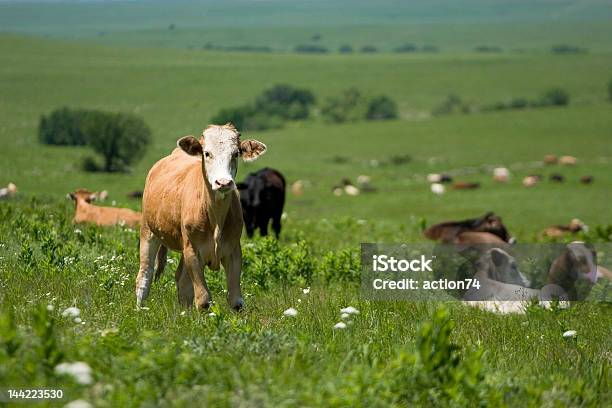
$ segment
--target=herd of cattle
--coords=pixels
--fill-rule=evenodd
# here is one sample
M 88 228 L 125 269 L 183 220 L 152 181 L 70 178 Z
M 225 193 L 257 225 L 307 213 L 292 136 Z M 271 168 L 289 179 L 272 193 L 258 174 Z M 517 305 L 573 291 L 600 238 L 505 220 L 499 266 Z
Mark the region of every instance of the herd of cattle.
M 429 227 L 423 232 L 426 238 L 445 244 L 452 244 L 452 251 L 472 262 L 473 271 L 469 277 L 477 279 L 480 283 L 478 289 L 471 289 L 462 294 L 462 299 L 472 306 L 499 313 L 524 313 L 532 298 L 538 299 L 543 306 L 548 307 L 554 299 L 565 301 L 581 300 L 587 295 L 578 288 L 589 288 L 600 279 L 612 280 L 612 272 L 598 263 L 597 253 L 592 245 L 577 241 L 562 246 L 561 251 L 544 267 L 542 280 L 544 286 L 537 288 L 531 287 L 530 282 L 520 270 L 513 253 L 517 252 L 514 239 L 500 218 L 491 211 L 480 217 L 458 221 L 443 222 Z M 560 234 L 573 232 L 571 223 L 570 226 L 552 227 L 544 231 L 553 236 Z
M 138 306 L 147 298 L 152 281 L 160 277 L 165 268 L 168 249 L 180 252 L 181 256 L 175 275 L 179 303 L 207 309 L 212 299 L 203 271 L 205 265 L 216 271 L 223 264 L 228 284 L 227 300 L 231 307 L 239 310 L 244 304 L 240 290 L 241 258 L 240 236 L 244 227 L 251 238 L 257 228 L 262 236 L 267 235 L 270 222 L 277 239 L 281 231 L 281 221 L 285 200 L 286 180 L 280 172 L 268 167 L 249 174 L 243 182 L 236 182 L 238 158 L 248 162 L 253 161 L 266 152 L 267 147 L 257 140 L 241 140 L 237 129 L 230 123 L 223 125 L 209 125 L 199 138 L 189 136 L 181 138 L 173 152 L 160 160 L 149 171 L 143 192 L 135 191 L 128 195 L 133 198 L 142 198 L 142 213 L 130 209 L 95 205 L 92 201 L 104 201 L 109 193 L 79 189 L 69 194 L 75 205 L 74 223 L 92 223 L 100 226 L 123 225 L 133 228 L 140 228 L 140 267 L 135 286 Z M 498 216 L 488 212 L 482 217 L 433 225 L 423 232 L 426 238 L 444 243 L 467 245 L 486 244 L 490 246 L 487 259 L 506 259 L 505 265 L 513 263 L 508 249 L 514 240 Z M 358 195 L 360 191 L 375 191 L 368 176 L 359 176 L 356 187 L 347 178 L 333 188 L 334 194 Z M 542 236 L 557 237 L 582 231 L 587 228 L 580 220 L 574 219 L 567 225 L 552 226 L 542 232 Z M 432 186 L 452 182 L 452 176 L 441 174 L 427 177 Z M 545 163 L 575 164 L 575 158 L 546 156 Z M 522 280 L 510 277 L 499 281 L 489 276 L 482 277 L 497 285 L 515 285 Z M 17 187 L 11 183 L 5 188 L 0 189 L 0 198 L 7 198 L 17 194 Z M 505 182 L 510 175 L 507 169 L 499 168 L 494 171 L 495 181 Z M 299 180 L 290 187 L 295 195 L 302 195 L 306 182 Z M 454 189 L 477 188 L 477 183 L 454 182 Z M 596 274 L 612 278 L 612 273 L 601 267 Z M 579 250 L 568 245 L 572 252 L 591 253 L 583 248 Z M 550 277 L 561 275 L 551 269 Z
M 481 188 L 481 183 L 477 182 L 463 181 L 454 181 L 454 179 L 450 174 L 442 173 L 432 173 L 427 176 L 427 181 L 431 183 L 430 188 L 433 193 L 440 195 L 446 192 L 445 184 L 450 184 L 452 189 L 457 190 L 469 190 Z M 575 166 L 578 161 L 576 157 L 572 156 L 562 156 L 558 157 L 548 153 L 539 164 L 541 165 L 550 166 L 558 164 L 562 166 Z M 505 167 L 497 167 L 492 169 L 492 177 L 494 182 L 501 183 L 507 183 L 511 177 L 511 173 L 509 169 Z M 543 174 L 530 174 L 522 179 L 522 185 L 529 188 L 535 186 L 544 180 Z M 549 174 L 548 178 L 551 182 L 558 183 L 562 183 L 566 181 L 565 176 L 557 171 Z M 593 175 L 584 175 L 579 178 L 579 182 L 587 185 L 593 183 L 594 179 Z

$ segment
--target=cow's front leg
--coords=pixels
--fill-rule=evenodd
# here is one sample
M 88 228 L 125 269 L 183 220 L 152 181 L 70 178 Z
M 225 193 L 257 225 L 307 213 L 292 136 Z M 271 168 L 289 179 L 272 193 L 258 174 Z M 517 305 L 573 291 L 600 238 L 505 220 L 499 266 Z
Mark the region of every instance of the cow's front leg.
M 227 256 L 222 259 L 223 266 L 226 273 L 228 293 L 227 300 L 230 306 L 236 310 L 241 310 L 244 306 L 244 302 L 241 293 L 240 282 L 242 259 L 240 243 L 238 244 L 234 250 Z
M 192 284 L 195 302 L 195 306 L 199 309 L 207 309 L 210 305 L 212 300 L 207 286 L 203 272 L 203 266 L 198 254 L 191 244 L 190 242 L 183 250 L 183 255 L 186 269 Z
M 180 305 L 187 307 L 191 307 L 194 303 L 194 290 L 193 285 L 188 272 L 187 272 L 185 267 L 184 256 L 182 255 L 175 274 L 175 278 L 178 296 L 178 300 Z

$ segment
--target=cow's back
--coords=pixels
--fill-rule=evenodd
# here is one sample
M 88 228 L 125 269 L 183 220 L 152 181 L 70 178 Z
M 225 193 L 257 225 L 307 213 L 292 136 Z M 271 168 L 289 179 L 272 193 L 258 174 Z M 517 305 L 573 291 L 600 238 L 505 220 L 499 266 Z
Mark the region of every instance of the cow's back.
M 161 238 L 163 243 L 173 249 L 178 250 L 182 249 L 181 230 L 183 203 L 186 194 L 195 198 L 202 198 L 203 183 L 202 178 L 201 159 L 188 155 L 181 150 L 177 148 L 168 156 L 158 161 L 151 169 L 147 177 L 143 194 L 143 224 L 155 234 Z M 189 205 L 202 209 L 202 204 L 190 200 Z

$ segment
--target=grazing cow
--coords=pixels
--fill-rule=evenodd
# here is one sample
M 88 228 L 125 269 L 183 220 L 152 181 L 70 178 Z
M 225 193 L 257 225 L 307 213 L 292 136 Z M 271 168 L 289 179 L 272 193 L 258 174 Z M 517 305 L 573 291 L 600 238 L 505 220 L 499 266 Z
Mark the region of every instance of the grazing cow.
M 557 164 L 558 160 L 557 156 L 552 154 L 548 154 L 546 155 L 545 155 L 543 160 L 544 164 L 549 165 Z
M 73 192 L 67 196 L 75 202 L 75 214 L 73 220 L 74 223 L 91 223 L 101 226 L 126 225 L 132 228 L 136 227 L 140 224 L 142 216 L 139 212 L 126 208 L 104 207 L 91 204 L 91 202 L 97 199 L 100 193 L 93 193 L 86 189 L 79 189 Z
M 281 218 L 285 201 L 285 190 L 286 184 L 285 179 L 281 173 L 276 170 L 272 169 L 266 167 L 248 175 L 242 183 L 236 184 L 240 192 L 240 198 L 247 235 L 250 239 L 253 236 L 255 229 L 259 228 L 260 236 L 266 236 L 268 232 L 268 225 L 272 219 L 272 228 L 278 239 L 281 229 Z
M 437 195 L 441 195 L 445 193 L 446 189 L 447 188 L 443 185 L 445 184 L 437 183 L 432 183 L 430 186 L 430 188 L 431 192 Z
M 580 182 L 583 184 L 591 184 L 593 182 L 594 178 L 593 176 L 587 175 L 588 176 L 583 176 L 580 178 Z
M 503 183 L 507 182 L 510 177 L 510 172 L 507 168 L 503 167 L 498 167 L 493 169 L 493 177 L 494 181 L 501 183 Z
M 137 191 L 134 191 L 127 193 L 127 197 L 129 198 L 136 199 L 141 199 L 143 196 L 143 192 L 139 190 L 135 190 Z
M 452 182 L 452 178 L 450 175 L 442 173 L 443 174 L 433 173 L 427 175 L 427 181 L 431 183 L 447 183 Z
M 13 196 L 17 193 L 17 188 L 15 184 L 11 182 L 6 186 L 8 187 L 2 188 L 0 190 L 0 199 L 4 199 L 9 198 Z
M 584 224 L 581 220 L 576 218 L 572 219 L 568 225 L 557 225 L 549 227 L 544 230 L 541 235 L 545 237 L 554 238 L 559 238 L 569 234 L 574 234 L 580 231 L 588 232 L 588 226 Z
M 585 294 L 580 292 L 576 285 L 581 283 L 581 281 L 585 281 L 589 287 L 597 282 L 599 273 L 596 262 L 597 256 L 593 247 L 577 240 L 566 245 L 562 253 L 555 260 L 552 264 L 548 272 L 547 283 L 559 285 L 566 291 L 569 296 L 570 300 L 581 300 Z
M 463 299 L 467 305 L 480 308 L 484 310 L 500 314 L 517 313 L 524 314 L 529 302 L 534 299 L 539 300 L 542 307 L 550 308 L 550 301 L 554 298 L 564 301 L 568 300 L 567 292 L 560 286 L 554 283 L 548 284 L 541 289 L 528 288 L 529 282 L 525 276 L 519 271 L 516 261 L 511 255 L 499 248 L 491 248 L 477 261 L 477 271 L 474 277 L 479 281 L 479 288 L 472 287 L 463 294 Z
M 464 242 L 471 237 L 476 241 L 489 241 L 480 243 L 496 243 L 491 241 L 495 239 L 488 235 L 492 235 L 507 243 L 512 242 L 512 239 L 501 218 L 492 212 L 488 212 L 481 217 L 459 221 L 452 221 L 436 224 L 428 228 L 424 231 L 424 235 L 429 239 L 443 242 L 444 243 L 457 243 L 458 236 L 463 233 L 469 232 L 490 233 L 486 235 L 464 235 Z
M 140 234 L 140 267 L 136 283 L 137 304 L 141 305 L 148 295 L 153 275 L 153 265 L 156 258 L 158 266 L 156 277 L 162 273 L 166 248 L 183 253 L 175 275 L 179 301 L 182 305 L 189 306 L 194 304 L 199 309 L 210 307 L 211 297 L 203 272 L 204 265 L 216 271 L 222 264 L 226 274 L 228 291 L 227 300 L 230 306 L 236 309 L 244 307 L 240 287 L 240 279 L 242 259 L 240 241 L 243 225 L 242 212 L 239 195 L 234 183 L 239 157 L 246 161 L 253 161 L 266 151 L 266 146 L 255 140 L 240 140 L 240 134 L 232 124 L 220 125 L 211 125 L 206 128 L 199 140 L 192 136 L 187 136 L 178 140 L 178 148 L 154 165 L 147 176 L 143 198 L 143 221 Z
M 335 196 L 340 196 L 344 193 L 351 196 L 356 196 L 360 194 L 360 189 L 354 186 L 351 181 L 347 178 L 343 178 L 339 184 L 332 187 L 332 191 Z
M 561 174 L 557 173 L 554 173 L 549 176 L 549 180 L 553 182 L 562 183 L 565 181 L 565 177 Z
M 296 180 L 291 186 L 291 191 L 293 195 L 298 196 L 302 196 L 304 192 L 304 184 L 305 184 L 303 180 Z
M 522 184 L 526 187 L 532 187 L 539 183 L 541 179 L 541 176 L 537 175 L 529 175 L 522 180 Z
M 456 182 L 452 184 L 452 188 L 456 190 L 464 190 L 477 189 L 480 187 L 480 183 L 476 182 Z
M 561 156 L 559 159 L 559 164 L 564 165 L 569 165 L 571 166 L 576 165 L 577 161 L 577 158 L 573 156 L 565 155 L 567 156 Z

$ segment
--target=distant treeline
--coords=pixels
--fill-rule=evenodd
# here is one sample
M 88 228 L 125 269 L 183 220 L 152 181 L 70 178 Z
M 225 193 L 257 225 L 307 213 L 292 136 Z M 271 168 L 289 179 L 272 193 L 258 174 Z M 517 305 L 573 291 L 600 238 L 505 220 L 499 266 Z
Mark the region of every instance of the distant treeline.
M 316 105 L 317 100 L 310 90 L 294 87 L 284 84 L 279 84 L 263 91 L 254 101 L 240 106 L 221 109 L 218 113 L 211 118 L 212 123 L 221 123 L 232 122 L 239 130 L 262 130 L 282 127 L 286 121 L 303 120 L 311 118 L 311 111 Z M 326 99 L 320 109 L 321 116 L 327 121 L 332 123 L 363 120 L 382 120 L 397 118 L 397 106 L 393 100 L 383 95 L 374 97 L 366 97 L 353 87 L 336 97 L 330 97 Z
M 303 54 L 327 54 L 335 52 L 342 54 L 348 54 L 358 52 L 369 54 L 388 51 L 382 50 L 376 46 L 367 44 L 358 47 L 348 44 L 343 44 L 336 50 L 317 43 L 306 44 L 298 44 L 293 48 L 293 52 Z M 200 47 L 204 50 L 231 52 L 243 52 L 262 53 L 283 52 L 283 50 L 276 50 L 269 46 L 241 45 L 225 46 L 208 43 Z M 407 43 L 389 50 L 395 53 L 434 53 L 439 51 L 439 47 L 432 45 L 424 45 L 420 46 L 412 43 Z M 550 51 L 555 54 L 580 54 L 587 53 L 589 49 L 565 44 L 559 44 L 551 47 Z M 505 51 L 501 46 L 491 45 L 476 45 L 473 49 L 474 52 L 483 53 L 499 53 Z M 187 48 L 191 49 L 197 48 L 192 45 Z M 513 50 L 517 52 L 521 52 L 526 50 Z
M 558 88 L 554 88 L 546 92 L 537 99 L 530 99 L 523 97 L 514 98 L 506 102 L 498 102 L 478 107 L 463 101 L 459 96 L 451 94 L 439 105 L 432 110 L 433 116 L 457 113 L 462 113 L 466 114 L 470 113 L 507 110 L 535 108 L 555 106 L 565 106 L 569 104 L 570 98 L 568 91 Z

